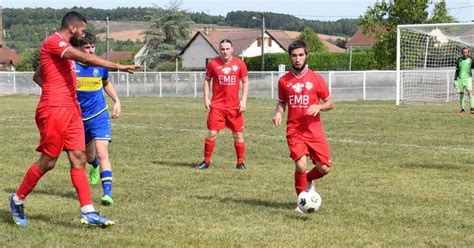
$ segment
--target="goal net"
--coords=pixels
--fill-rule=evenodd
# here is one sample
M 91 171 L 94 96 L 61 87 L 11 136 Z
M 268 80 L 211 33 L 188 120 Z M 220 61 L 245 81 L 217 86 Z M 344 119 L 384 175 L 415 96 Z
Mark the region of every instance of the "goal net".
M 474 23 L 451 23 L 447 24 L 434 24 L 400 25 L 397 28 L 397 94 L 396 101 L 397 105 L 402 104 L 423 103 L 444 102 L 457 99 L 457 91 L 453 85 L 455 69 L 455 63 L 457 58 L 461 56 L 461 48 L 466 47 L 472 51 L 474 47 Z

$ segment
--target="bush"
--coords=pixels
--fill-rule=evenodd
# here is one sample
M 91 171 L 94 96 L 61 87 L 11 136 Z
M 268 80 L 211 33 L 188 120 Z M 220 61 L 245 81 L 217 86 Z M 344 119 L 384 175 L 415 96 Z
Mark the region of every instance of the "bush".
M 349 70 L 349 64 L 350 56 L 349 52 L 343 53 L 320 52 L 309 54 L 307 63 L 311 69 L 319 71 L 326 71 Z M 374 54 L 372 49 L 361 49 L 353 52 L 352 57 L 352 70 L 370 70 L 375 69 Z M 265 71 L 277 71 L 280 64 L 285 64 L 286 68 L 291 68 L 291 62 L 287 53 L 265 54 Z M 261 68 L 260 62 L 261 56 L 255 56 L 257 57 L 244 58 L 249 71 L 259 71 Z

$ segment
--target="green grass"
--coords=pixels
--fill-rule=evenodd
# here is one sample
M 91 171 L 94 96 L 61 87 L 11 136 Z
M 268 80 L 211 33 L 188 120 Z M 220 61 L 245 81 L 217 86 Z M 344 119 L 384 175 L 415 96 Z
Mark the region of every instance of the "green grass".
M 332 150 L 334 166 L 330 174 L 317 182 L 317 187 L 323 199 L 323 206 L 319 212 L 310 215 L 294 213 L 293 163 L 288 156 L 284 127 L 274 128 L 271 122 L 275 101 L 249 99 L 245 135 L 247 144 L 246 163 L 248 170 L 244 172 L 236 171 L 232 137 L 228 129 L 219 135 L 211 169 L 197 172 L 191 167 L 202 160 L 203 139 L 206 134 L 206 112 L 200 99 L 142 98 L 122 98 L 123 116 L 113 122 L 113 141 L 109 148 L 114 170 L 114 206 L 100 207 L 101 189 L 99 185 L 93 187 L 93 201 L 102 214 L 116 221 L 116 226 L 105 230 L 83 228 L 79 222 L 79 205 L 69 178 L 69 167 L 66 156 L 62 155 L 55 169 L 46 175 L 27 198 L 26 211 L 30 224 L 27 228 L 19 228 L 13 224 L 8 208 L 7 194 L 16 190 L 30 164 L 39 157 L 35 150 L 39 137 L 34 121 L 34 111 L 38 98 L 34 96 L 2 96 L 0 101 L 0 186 L 2 207 L 0 213 L 0 246 L 119 246 L 268 247 L 388 247 L 468 247 L 474 245 L 474 173 L 473 140 L 474 115 L 458 116 L 456 103 L 398 107 L 391 101 L 374 101 L 336 102 L 335 109 L 322 115 L 325 130 Z

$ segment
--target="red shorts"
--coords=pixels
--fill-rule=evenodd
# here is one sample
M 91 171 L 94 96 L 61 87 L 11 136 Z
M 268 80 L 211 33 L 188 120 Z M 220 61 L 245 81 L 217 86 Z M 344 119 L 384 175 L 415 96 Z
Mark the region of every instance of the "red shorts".
M 83 123 L 80 108 L 73 106 L 41 106 L 39 105 L 36 110 L 35 120 L 40 133 L 40 142 L 36 150 L 36 151 L 41 152 L 53 158 L 58 157 L 63 150 L 74 150 L 85 151 L 85 139 Z
M 207 122 L 207 128 L 210 130 L 214 130 L 218 131 L 227 128 L 234 132 L 243 132 L 244 126 L 244 121 L 243 114 L 236 109 L 227 109 L 211 108 L 208 115 Z
M 302 139 L 299 137 L 287 137 L 287 142 L 290 152 L 290 157 L 295 161 L 301 158 L 302 156 L 309 155 L 311 160 L 320 162 L 323 165 L 331 166 L 331 157 L 330 152 L 329 145 L 324 136 L 316 140 L 307 141 Z

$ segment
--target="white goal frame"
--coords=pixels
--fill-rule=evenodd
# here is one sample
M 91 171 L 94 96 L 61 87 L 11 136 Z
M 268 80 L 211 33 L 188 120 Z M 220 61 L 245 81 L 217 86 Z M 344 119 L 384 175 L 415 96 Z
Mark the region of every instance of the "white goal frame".
M 429 46 L 437 48 L 441 47 L 448 43 L 450 46 L 465 47 L 469 47 L 473 53 L 474 45 L 474 22 L 468 22 L 466 23 L 449 23 L 427 24 L 421 24 L 399 25 L 397 27 L 396 81 L 396 105 L 407 102 L 431 102 L 431 99 L 409 99 L 410 96 L 406 97 L 404 91 L 405 85 L 409 89 L 408 83 L 404 85 L 404 75 L 416 75 L 419 77 L 436 73 L 436 77 L 437 81 L 442 80 L 446 82 L 446 87 L 437 85 L 437 88 L 444 88 L 442 92 L 436 92 L 437 95 L 433 102 L 446 101 L 450 101 L 450 95 L 453 91 L 452 85 L 454 80 L 455 65 L 454 67 L 455 58 L 452 62 L 452 66 L 445 65 L 437 70 L 433 67 L 429 68 L 426 67 Z M 418 43 L 418 47 L 422 46 L 426 46 L 424 53 L 424 66 L 420 66 L 413 68 L 402 68 L 402 62 L 406 65 L 406 61 L 401 61 L 403 53 L 409 48 L 402 47 L 402 36 L 401 31 L 405 30 L 425 36 L 426 43 Z M 454 30 L 460 31 L 451 36 L 448 32 L 443 33 L 438 31 Z M 442 100 L 438 95 L 442 95 L 446 93 Z M 455 57 L 452 53 L 449 57 Z M 457 56 L 460 57 L 460 50 Z M 423 61 L 418 61 L 419 65 Z M 430 30 L 432 32 L 426 32 Z

